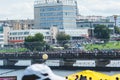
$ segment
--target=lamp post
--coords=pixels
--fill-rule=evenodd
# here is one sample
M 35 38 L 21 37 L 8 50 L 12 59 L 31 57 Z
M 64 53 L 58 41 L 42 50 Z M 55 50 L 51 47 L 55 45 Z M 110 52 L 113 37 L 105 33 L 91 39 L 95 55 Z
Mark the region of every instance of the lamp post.
M 117 15 L 114 15 L 114 22 L 115 20 L 114 30 L 113 34 L 115 34 L 115 30 L 117 18 Z
M 94 31 L 92 23 L 92 21 L 90 21 L 90 25 L 91 33 L 91 38 L 95 37 L 94 36 L 94 32 L 92 31 Z

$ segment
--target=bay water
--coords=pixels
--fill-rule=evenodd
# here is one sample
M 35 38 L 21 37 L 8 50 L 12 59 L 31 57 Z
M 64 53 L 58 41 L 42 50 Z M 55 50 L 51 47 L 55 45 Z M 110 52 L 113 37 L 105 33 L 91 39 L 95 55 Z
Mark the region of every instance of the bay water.
M 0 69 L 0 76 L 17 76 L 17 80 L 21 80 L 21 79 L 23 75 L 23 73 L 25 69 Z M 82 70 L 52 70 L 53 72 L 54 73 L 60 76 L 63 76 L 64 77 L 77 72 L 80 72 Z M 116 71 L 104 72 L 105 71 L 101 72 L 109 75 L 120 74 L 120 71 Z M 19 64 L 19 61 L 16 65 L 20 64 L 23 65 L 30 65 L 30 62 L 28 61 L 21 61 Z M 3 65 L 3 63 L 4 62 L 0 61 L 0 65 Z M 99 70 L 99 72 L 100 72 L 100 71 Z

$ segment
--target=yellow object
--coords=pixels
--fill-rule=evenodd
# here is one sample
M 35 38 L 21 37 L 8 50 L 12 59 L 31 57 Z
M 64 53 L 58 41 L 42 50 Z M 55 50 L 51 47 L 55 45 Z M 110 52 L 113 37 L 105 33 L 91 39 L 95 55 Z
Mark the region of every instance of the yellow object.
M 42 57 L 43 60 L 47 60 L 48 59 L 48 55 L 47 54 L 43 54 Z
M 68 78 L 68 80 L 75 80 L 77 74 L 79 80 L 80 80 L 81 77 L 86 78 L 86 80 L 120 80 L 120 74 L 115 75 L 111 76 L 110 76 L 106 74 L 94 71 L 89 70 L 85 70 L 80 72 L 67 76 Z
M 115 74 L 117 75 L 113 75 L 111 80 L 117 80 L 118 77 L 118 80 L 120 80 L 120 74 Z

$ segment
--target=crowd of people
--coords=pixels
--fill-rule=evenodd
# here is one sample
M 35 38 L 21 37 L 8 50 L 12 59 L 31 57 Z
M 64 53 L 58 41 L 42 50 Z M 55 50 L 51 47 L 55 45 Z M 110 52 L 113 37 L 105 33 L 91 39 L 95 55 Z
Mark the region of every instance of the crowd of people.
M 120 57 L 120 50 L 115 49 L 117 50 L 96 50 L 98 49 L 91 51 L 77 50 L 65 50 L 55 51 L 51 51 L 47 52 L 49 51 L 43 52 L 29 52 L 15 53 L 0 53 L 0 58 L 5 57 L 9 57 L 7 58 L 11 57 L 15 57 L 16 59 L 16 57 L 20 58 L 24 57 L 25 58 L 35 58 L 33 57 L 38 58 L 42 58 L 43 53 L 44 54 L 47 54 L 49 57 L 49 59 L 59 58 L 57 59 L 62 58 L 63 58 L 67 59 L 65 58 L 72 59 L 70 58 L 75 59 L 73 58 L 77 59 L 81 58 L 85 59 L 88 58 L 92 59 L 90 58 L 105 58 L 112 59 L 116 59 Z

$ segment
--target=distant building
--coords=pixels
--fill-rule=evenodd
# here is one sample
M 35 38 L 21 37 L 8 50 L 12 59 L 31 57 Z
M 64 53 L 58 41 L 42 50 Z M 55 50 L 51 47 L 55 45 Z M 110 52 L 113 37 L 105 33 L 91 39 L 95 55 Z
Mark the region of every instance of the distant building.
M 11 29 L 14 30 L 21 30 L 32 29 L 34 25 L 34 20 L 26 19 L 28 20 L 1 20 L 0 22 L 3 23 L 8 24 Z
M 50 39 L 51 37 L 49 30 L 39 30 L 35 29 L 37 30 L 31 29 L 33 30 L 13 30 L 9 32 L 9 37 L 8 42 L 11 43 L 24 43 L 25 38 L 29 36 L 33 36 L 37 33 L 42 33 L 44 35 L 44 39 L 47 43 L 48 42 L 52 39 Z
M 67 34 L 71 36 L 71 40 L 78 40 L 84 37 L 87 38 L 88 36 L 88 29 L 84 29 L 80 30 L 82 29 L 78 29 L 70 30 L 71 29 L 67 30 L 60 30 L 56 27 L 55 26 L 51 27 L 52 28 L 45 30 L 47 29 L 42 29 L 36 30 L 38 29 L 26 30 L 11 30 L 9 33 L 8 38 L 8 42 L 11 43 L 24 43 L 25 38 L 28 36 L 33 36 L 37 33 L 42 33 L 44 37 L 44 41 L 48 42 L 49 43 L 56 43 L 57 42 L 56 37 L 59 32 L 65 32 L 63 33 Z
M 78 15 L 76 19 L 77 21 L 82 22 L 88 22 L 86 21 L 91 22 L 109 22 L 109 19 L 105 18 L 107 17 L 99 16 L 93 16 L 95 15 L 91 16 L 86 16 Z
M 116 23 L 116 26 L 120 27 L 120 15 L 112 15 L 114 16 L 108 16 L 107 18 L 112 22 L 114 22 L 114 27 Z M 116 16 L 116 18 L 114 17 Z
M 80 40 L 84 38 L 88 38 L 89 37 L 88 30 L 89 29 L 75 29 L 71 30 L 64 30 L 65 34 L 67 34 L 71 36 L 71 40 Z
M 110 29 L 114 29 L 114 22 L 87 22 L 89 21 L 85 22 L 83 22 L 79 21 L 81 22 L 77 21 L 77 28 L 80 29 L 86 29 L 84 28 L 88 29 L 93 28 L 93 29 L 98 25 L 104 25 Z
M 35 24 L 34 28 L 41 29 L 50 29 L 50 27 L 55 26 L 56 26 L 60 29 L 72 29 L 76 28 L 76 15 L 78 14 L 77 5 L 76 7 L 77 3 L 75 0 L 37 0 L 36 2 L 35 0 L 34 9 L 34 14 Z
M 8 44 L 8 34 L 10 30 L 10 27 L 6 25 L 5 25 L 2 23 L 0 23 L 0 45 L 1 47 Z
M 89 30 L 88 31 L 89 37 L 95 36 L 94 35 L 94 31 L 93 31 L 96 26 L 99 25 L 104 25 L 110 29 L 111 29 L 112 32 L 110 33 L 113 34 L 114 30 L 114 22 L 96 22 L 98 21 L 94 22 L 86 21 L 84 22 L 78 21 L 76 22 L 77 24 L 77 29 L 82 29 L 80 30 L 85 29 Z

